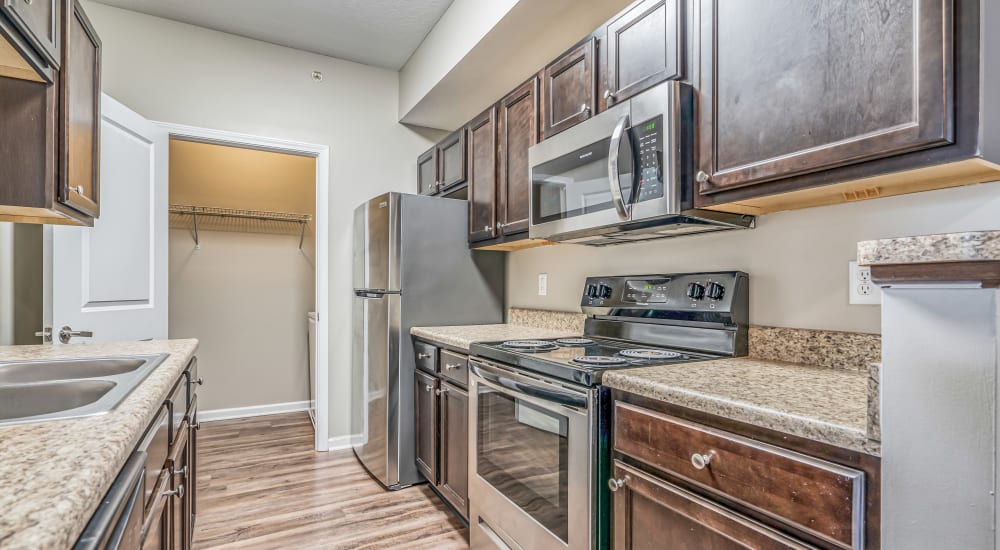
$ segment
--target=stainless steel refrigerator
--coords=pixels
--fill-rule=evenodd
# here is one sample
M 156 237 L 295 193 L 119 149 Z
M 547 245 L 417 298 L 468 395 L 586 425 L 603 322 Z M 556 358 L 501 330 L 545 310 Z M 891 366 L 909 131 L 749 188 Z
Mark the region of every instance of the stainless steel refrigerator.
M 370 474 L 389 489 L 398 489 L 423 481 L 415 465 L 414 394 L 415 362 L 410 328 L 417 326 L 499 323 L 503 321 L 505 261 L 504 253 L 470 251 L 468 244 L 468 208 L 467 201 L 389 192 L 372 199 L 355 209 L 353 272 L 354 300 L 353 308 L 352 431 L 357 436 L 353 451 Z

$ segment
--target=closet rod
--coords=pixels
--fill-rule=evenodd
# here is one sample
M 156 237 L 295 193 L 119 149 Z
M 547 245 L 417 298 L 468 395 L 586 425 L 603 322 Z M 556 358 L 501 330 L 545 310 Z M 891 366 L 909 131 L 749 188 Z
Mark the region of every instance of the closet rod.
M 299 250 L 302 250 L 306 225 L 312 219 L 311 215 L 271 211 L 254 210 L 188 205 L 169 205 L 169 212 L 173 214 L 187 214 L 193 216 L 194 226 L 194 238 L 196 249 L 200 249 L 200 243 L 198 221 L 198 216 L 224 217 L 255 220 L 300 223 L 301 227 L 299 246 Z

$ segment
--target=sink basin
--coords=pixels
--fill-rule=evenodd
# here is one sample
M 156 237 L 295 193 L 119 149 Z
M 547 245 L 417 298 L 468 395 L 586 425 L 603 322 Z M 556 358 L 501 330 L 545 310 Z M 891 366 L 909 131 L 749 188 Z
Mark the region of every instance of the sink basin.
M 109 377 L 132 372 L 144 365 L 146 361 L 140 358 L 98 358 L 96 359 L 76 359 L 0 364 L 0 384 L 28 383 L 76 379 Z
M 0 362 L 0 426 L 5 425 L 93 416 L 108 413 L 120 404 L 169 354 L 152 355 L 7 362 Z
M 81 381 L 60 382 L 14 386 L 0 386 L 0 420 L 5 420 L 49 414 L 92 404 L 110 392 L 117 384 L 111 381 L 95 380 L 79 380 Z

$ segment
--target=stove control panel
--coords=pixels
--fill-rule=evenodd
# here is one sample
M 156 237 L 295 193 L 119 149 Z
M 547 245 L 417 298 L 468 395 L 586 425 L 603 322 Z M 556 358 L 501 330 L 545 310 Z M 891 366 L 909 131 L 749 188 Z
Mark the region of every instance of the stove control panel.
M 596 315 L 615 315 L 635 317 L 642 315 L 653 317 L 681 317 L 675 314 L 628 313 L 628 310 L 691 311 L 710 313 L 731 313 L 748 306 L 748 274 L 741 272 L 717 272 L 711 273 L 633 276 L 595 277 L 588 278 L 585 284 L 581 305 L 585 313 Z

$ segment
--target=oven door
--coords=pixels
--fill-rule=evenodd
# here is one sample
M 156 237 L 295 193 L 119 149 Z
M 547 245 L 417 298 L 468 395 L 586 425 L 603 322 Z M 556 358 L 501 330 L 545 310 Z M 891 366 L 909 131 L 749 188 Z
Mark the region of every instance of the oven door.
M 470 534 L 472 548 L 588 549 L 592 546 L 590 519 L 592 507 L 590 478 L 591 450 L 589 421 L 592 399 L 588 392 L 524 375 L 474 358 L 471 363 L 470 405 L 474 420 L 470 425 Z

